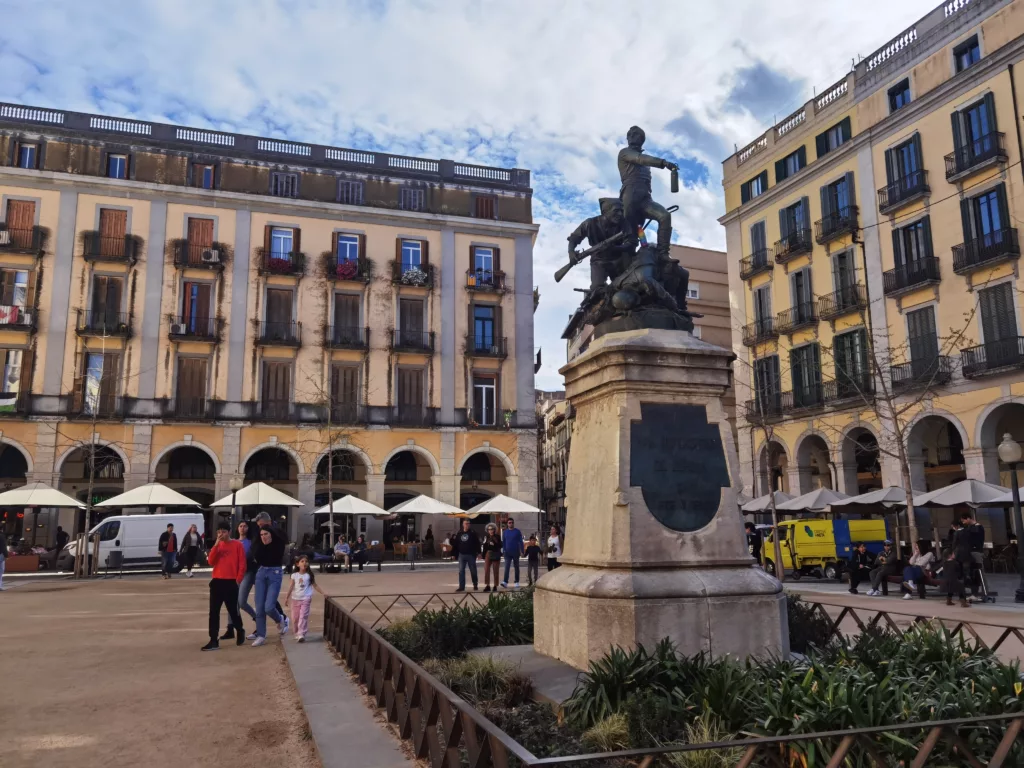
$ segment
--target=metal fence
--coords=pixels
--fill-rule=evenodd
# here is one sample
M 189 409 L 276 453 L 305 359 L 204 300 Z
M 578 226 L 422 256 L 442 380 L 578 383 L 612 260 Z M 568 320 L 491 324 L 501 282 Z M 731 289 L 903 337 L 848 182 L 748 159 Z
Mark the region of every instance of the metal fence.
M 409 743 L 416 757 L 436 768 L 469 765 L 477 768 L 513 766 L 607 765 L 616 761 L 628 761 L 647 768 L 664 755 L 690 752 L 717 753 L 735 767 L 807 765 L 803 756 L 813 749 L 819 757 L 829 754 L 828 767 L 866 762 L 879 766 L 889 765 L 886 746 L 895 743 L 917 750 L 910 766 L 916 768 L 936 764 L 957 764 L 995 768 L 1016 764 L 1010 754 L 1024 726 L 1024 713 L 1020 713 L 781 736 L 545 758 L 535 756 L 426 671 L 387 642 L 373 627 L 392 613 L 415 614 L 427 608 L 482 600 L 476 593 L 446 597 L 436 594 L 422 595 L 383 595 L 326 600 L 324 637 L 359 678 L 401 738 Z M 968 745 L 970 731 L 993 730 L 1000 740 L 988 762 L 979 761 Z M 352 611 L 371 607 L 380 615 L 372 625 L 356 617 Z M 888 612 L 878 611 L 874 621 L 855 620 L 863 628 L 882 619 Z M 356 600 L 352 610 L 341 606 L 339 600 Z M 855 616 L 851 608 L 835 623 L 836 629 L 846 615 Z

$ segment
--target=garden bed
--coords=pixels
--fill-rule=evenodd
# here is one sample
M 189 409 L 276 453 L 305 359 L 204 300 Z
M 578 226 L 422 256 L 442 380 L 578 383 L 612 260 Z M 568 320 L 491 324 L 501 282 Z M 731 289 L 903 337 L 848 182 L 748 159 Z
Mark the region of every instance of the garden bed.
M 458 607 L 426 612 L 375 633 L 338 606 L 329 603 L 325 634 L 360 676 L 418 755 L 436 765 L 542 765 L 559 756 L 579 756 L 574 765 L 635 765 L 646 755 L 669 765 L 751 765 L 824 765 L 837 756 L 837 765 L 866 765 L 879 758 L 893 764 L 929 754 L 928 765 L 1004 764 L 1024 764 L 1024 749 L 1014 741 L 1024 719 L 1024 702 L 1018 664 L 1002 664 L 989 652 L 940 630 L 920 626 L 903 635 L 872 627 L 853 640 L 830 639 L 831 627 L 794 601 L 790 610 L 792 635 L 806 657 L 792 660 L 737 661 L 680 656 L 667 641 L 653 649 L 615 650 L 581 676 L 575 692 L 559 711 L 532 701 L 532 682 L 508 662 L 464 654 L 472 648 L 527 643 L 532 637 L 532 604 L 529 595 L 499 595 L 482 608 Z

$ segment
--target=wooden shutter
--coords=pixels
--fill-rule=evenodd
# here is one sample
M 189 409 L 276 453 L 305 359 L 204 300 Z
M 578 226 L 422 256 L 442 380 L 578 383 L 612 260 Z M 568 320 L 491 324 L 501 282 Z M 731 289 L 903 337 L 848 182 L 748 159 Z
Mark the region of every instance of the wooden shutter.
M 887 185 L 891 185 L 897 182 L 899 170 L 898 163 L 895 162 L 895 149 L 885 150 L 884 156 L 886 172 Z
M 366 237 L 363 233 L 357 236 L 358 240 L 358 259 L 362 260 L 367 259 L 366 244 Z M 337 240 L 335 237 L 335 243 Z
M 1011 222 L 1007 204 L 1006 187 L 1005 183 L 1001 183 L 995 188 L 996 192 L 999 215 L 999 228 L 1003 230 L 1010 228 Z
M 932 238 L 930 224 L 930 216 L 927 216 L 922 219 L 922 235 L 924 242 L 924 247 L 923 256 L 929 258 L 933 257 L 932 242 Z
M 852 129 L 851 118 L 847 115 L 840 123 L 840 129 L 843 143 L 849 141 L 852 137 Z
M 500 248 L 495 247 L 491 250 L 493 250 L 493 271 L 496 273 L 501 271 L 500 260 Z
M 79 350 L 76 354 L 76 363 L 75 367 L 76 375 L 73 382 L 72 403 L 72 410 L 76 413 L 80 413 L 84 406 L 84 393 L 88 362 L 88 352 Z
M 821 216 L 823 220 L 828 219 L 831 213 L 831 189 L 829 185 L 826 185 L 819 188 L 821 211 Z
M 934 307 L 930 306 L 922 309 L 907 313 L 907 322 L 911 362 L 915 366 L 921 363 L 931 363 L 939 354 L 935 322 Z
M 301 252 L 301 230 L 298 228 L 293 228 L 292 230 L 293 236 L 292 253 L 297 253 Z
M 214 223 L 212 219 L 198 218 L 190 218 L 188 222 L 188 244 L 200 248 L 211 248 L 213 244 L 214 228 Z
M 288 402 L 290 395 L 290 363 L 282 361 L 264 361 L 262 398 L 264 403 L 270 402 L 283 403 Z
M 31 269 L 28 273 L 28 278 L 26 294 L 25 305 L 28 308 L 34 308 L 36 305 L 37 270 Z
M 953 142 L 956 158 L 956 163 L 959 168 L 961 150 L 964 144 L 962 133 L 962 116 L 961 112 L 956 111 L 951 114 L 951 122 Z
M 799 170 L 807 166 L 806 145 L 801 145 L 797 151 L 797 156 L 798 160 L 797 164 Z
M 8 230 L 31 230 L 35 224 L 35 201 L 9 200 L 7 206 L 7 211 L 6 222 Z
M 102 208 L 100 211 L 99 230 L 101 237 L 108 238 L 124 238 L 126 234 L 127 218 L 127 211 L 123 210 Z
M 776 161 L 775 166 L 776 184 L 780 183 L 786 179 L 786 166 L 785 159 Z
M 816 136 L 816 149 L 817 157 L 820 158 L 829 152 L 828 137 L 828 131 L 826 131 Z
M 856 205 L 856 196 L 854 182 L 854 172 L 847 172 L 845 175 L 845 179 L 847 190 L 847 194 L 848 206 L 852 206 Z
M 801 229 L 806 229 L 810 227 L 810 220 L 809 197 L 802 197 L 800 203 L 799 214 L 797 218 L 798 222 L 798 227 Z
M 989 120 L 989 126 L 990 136 L 998 130 L 996 117 L 996 113 L 993 93 L 990 92 L 985 95 L 983 99 Z M 996 141 L 996 137 L 992 136 L 992 141 Z M 975 139 L 982 138 L 980 137 L 975 137 Z
M 399 403 L 400 407 L 423 407 L 423 369 L 400 368 L 398 372 L 399 385 L 398 389 Z
M 403 332 L 422 333 L 424 329 L 424 320 L 423 301 L 419 299 L 414 299 L 400 298 L 399 303 L 399 315 L 400 328 Z
M 902 245 L 902 237 L 903 231 L 899 229 L 894 228 L 891 233 L 892 237 L 893 254 L 895 267 L 900 268 L 906 263 Z
M 103 370 L 100 383 L 100 405 L 101 409 L 109 411 L 113 409 L 115 399 L 117 392 L 117 380 L 119 369 L 120 353 L 103 353 Z
M 741 204 L 749 203 L 750 197 L 750 189 L 751 183 L 749 181 L 741 185 Z
M 355 366 L 336 365 L 332 367 L 331 388 L 331 397 L 334 402 L 348 404 L 358 404 L 358 385 L 359 369 Z
M 293 291 L 285 289 L 274 289 L 268 288 L 266 293 L 267 299 L 267 305 L 266 312 L 267 322 L 280 323 L 290 323 L 292 319 L 292 303 Z
M 206 398 L 208 361 L 206 358 L 198 358 L 184 357 L 179 359 L 177 397 L 184 400 L 198 400 Z
M 980 291 L 982 322 L 983 331 L 986 345 L 995 342 L 1015 337 L 1017 335 L 1012 286 L 1009 282 Z
M 395 261 L 399 269 L 401 269 L 402 259 L 402 250 L 403 238 L 397 238 L 395 244 Z
M 197 327 L 199 331 L 204 333 L 209 331 L 208 325 L 211 311 L 212 285 L 205 283 L 199 283 L 197 286 L 195 302 L 195 315 Z
M 31 392 L 33 371 L 34 355 L 34 349 L 25 349 L 22 354 L 21 368 L 19 372 L 19 392 L 22 397 L 26 396 Z
M 789 237 L 789 221 L 787 208 L 782 208 L 779 213 L 780 239 L 785 240 Z
M 271 249 L 271 238 L 273 227 L 269 225 L 266 225 L 264 235 L 264 248 L 265 258 L 269 258 Z
M 0 272 L 0 305 L 5 306 L 12 306 L 14 302 L 14 296 L 17 274 L 17 270 L 4 270 Z
M 962 222 L 962 230 L 965 244 L 974 239 L 971 211 L 971 200 L 965 198 L 960 201 L 961 216 Z
M 760 181 L 760 186 L 762 193 L 768 190 L 768 171 L 766 170 L 761 173 L 759 177 Z
M 425 240 L 421 241 L 421 263 L 424 268 L 429 264 L 429 242 Z
M 334 322 L 336 333 L 343 328 L 351 330 L 359 327 L 359 319 L 360 297 L 356 295 L 344 294 L 335 294 L 334 318 Z

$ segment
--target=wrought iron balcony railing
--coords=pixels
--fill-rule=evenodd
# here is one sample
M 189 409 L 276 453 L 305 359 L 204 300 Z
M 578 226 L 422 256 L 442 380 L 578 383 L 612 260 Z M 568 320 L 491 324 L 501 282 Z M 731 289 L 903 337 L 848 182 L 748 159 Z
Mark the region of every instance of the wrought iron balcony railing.
M 259 263 L 258 271 L 260 275 L 277 275 L 301 277 L 305 271 L 306 258 L 304 252 L 294 251 L 287 252 L 267 251 L 263 247 L 258 249 Z
M 813 248 L 813 244 L 810 227 L 795 230 L 785 237 L 777 241 L 774 250 L 775 261 L 779 264 L 785 264 L 800 255 L 810 253 Z
M 128 235 L 117 237 L 106 236 L 98 232 L 82 232 L 83 258 L 90 261 L 101 261 L 133 264 L 137 261 L 141 245 L 141 239 L 134 235 Z
M 300 345 L 301 335 L 301 323 L 293 321 L 259 321 L 257 331 L 257 343 L 261 345 L 296 346 Z
M 132 315 L 128 313 L 84 310 L 77 310 L 76 332 L 80 335 L 131 337 L 132 332 Z
M 815 224 L 816 242 L 823 244 L 844 235 L 856 232 L 858 225 L 858 210 L 857 206 L 850 205 L 833 212 L 819 220 Z
M 328 252 L 323 255 L 325 275 L 329 280 L 338 281 L 368 282 L 372 275 L 372 262 L 366 258 L 346 259 L 340 259 L 336 253 Z
M 954 362 L 951 357 L 940 355 L 932 358 L 913 360 L 911 362 L 892 366 L 890 370 L 891 387 L 894 394 L 901 394 L 912 391 L 948 384 L 953 377 Z
M 775 326 L 774 318 L 769 317 L 756 320 L 743 328 L 743 342 L 745 346 L 753 346 L 762 342 L 777 338 L 779 334 Z
M 37 327 L 39 310 L 31 307 L 14 305 L 0 305 L 0 329 L 24 331 L 34 333 Z
M 954 152 L 945 156 L 946 181 L 955 181 L 986 166 L 1008 161 L 1008 156 L 1005 146 L 1005 134 L 998 132 L 992 132 L 976 139 L 968 141 L 961 146 L 955 148 Z
M 483 357 L 506 358 L 508 353 L 507 350 L 507 338 L 476 334 L 467 334 L 465 351 L 467 355 L 475 357 Z
M 433 353 L 435 345 L 435 332 L 396 329 L 392 331 L 390 349 L 397 351 L 409 351 Z
M 420 265 L 404 264 L 400 261 L 390 261 L 391 267 L 392 283 L 397 284 L 432 288 L 434 284 L 434 270 L 433 265 Z
M 863 373 L 850 376 L 840 376 L 834 380 L 823 382 L 821 388 L 823 404 L 831 406 L 850 401 L 857 401 L 864 402 L 872 399 L 874 394 L 874 382 L 869 373 Z
M 172 241 L 172 249 L 174 265 L 179 268 L 196 268 L 216 270 L 223 270 L 229 255 L 229 248 L 225 244 L 216 242 L 211 245 L 196 244 L 183 239 Z
M 505 272 L 497 270 L 469 269 L 467 273 L 466 286 L 468 290 L 487 292 L 496 292 L 500 293 L 506 291 Z
M 1016 227 L 995 231 L 953 247 L 953 268 L 955 273 L 960 274 L 970 273 L 976 269 L 996 264 L 1006 260 L 1019 259 L 1021 254 Z
M 759 274 L 771 271 L 773 267 L 772 258 L 772 251 L 766 248 L 756 251 L 749 256 L 741 259 L 740 266 L 740 276 L 742 280 L 748 280 Z
M 776 331 L 781 334 L 790 334 L 802 328 L 812 327 L 817 324 L 818 320 L 815 304 L 813 301 L 799 304 L 791 308 L 778 313 L 775 323 Z
M 896 296 L 931 285 L 936 284 L 941 281 L 939 259 L 935 257 L 923 257 L 890 270 L 883 272 L 883 291 L 886 296 Z
M 895 210 L 913 201 L 926 197 L 930 194 L 930 188 L 928 182 L 928 172 L 924 170 L 916 170 L 878 190 L 878 203 L 880 212 L 884 214 Z
M 329 349 L 368 349 L 370 331 L 369 327 L 331 325 L 324 328 L 324 346 Z
M 219 341 L 223 321 L 217 318 L 172 315 L 168 317 L 169 327 L 169 339 L 176 340 Z
M 965 377 L 972 378 L 1007 369 L 1024 367 L 1024 337 L 1012 337 L 1005 339 L 988 342 L 982 345 L 961 349 L 962 372 Z
M 49 230 L 43 227 L 35 226 L 28 228 L 10 228 L 4 223 L 0 223 L 0 252 L 7 253 L 19 253 L 39 256 L 43 254 L 48 237 Z
M 859 311 L 867 307 L 866 291 L 864 286 L 860 284 L 842 286 L 840 289 L 828 295 L 819 297 L 818 302 L 818 315 L 823 320 L 829 320 L 851 312 Z

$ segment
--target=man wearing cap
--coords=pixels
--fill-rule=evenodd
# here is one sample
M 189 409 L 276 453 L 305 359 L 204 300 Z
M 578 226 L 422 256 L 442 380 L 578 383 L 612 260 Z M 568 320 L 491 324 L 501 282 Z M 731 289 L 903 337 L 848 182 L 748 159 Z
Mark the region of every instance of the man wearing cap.
M 898 553 L 893 548 L 893 541 L 885 540 L 882 552 L 877 556 L 875 569 L 871 571 L 871 583 L 872 589 L 868 592 L 868 596 L 888 595 L 888 576 L 902 572 Z
M 637 230 L 626 222 L 622 201 L 616 198 L 601 198 L 599 202 L 601 211 L 601 215 L 586 219 L 568 237 L 570 262 L 578 260 L 576 249 L 586 238 L 592 247 L 620 233 L 624 236 L 620 243 L 606 248 L 590 257 L 591 273 L 591 291 L 595 290 L 605 285 L 608 280 L 613 280 L 624 270 L 635 251 L 638 243 Z

